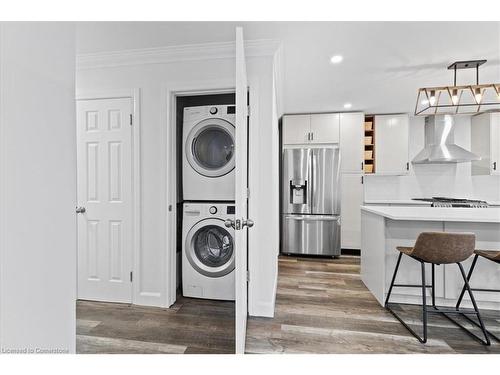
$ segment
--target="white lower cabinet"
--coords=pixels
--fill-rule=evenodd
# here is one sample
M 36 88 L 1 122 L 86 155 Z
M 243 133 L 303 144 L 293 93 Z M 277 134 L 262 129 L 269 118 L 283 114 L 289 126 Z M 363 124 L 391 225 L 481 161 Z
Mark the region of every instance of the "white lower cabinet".
M 341 248 L 348 249 L 361 249 L 361 211 L 360 207 L 363 203 L 364 196 L 363 189 L 363 174 L 359 173 L 343 173 L 341 176 Z

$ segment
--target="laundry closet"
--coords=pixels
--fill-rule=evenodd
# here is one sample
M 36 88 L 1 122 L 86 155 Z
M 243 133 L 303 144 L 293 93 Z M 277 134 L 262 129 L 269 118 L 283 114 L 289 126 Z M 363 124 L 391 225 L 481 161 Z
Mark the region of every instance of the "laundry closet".
M 177 187 L 177 243 L 176 261 L 178 293 L 186 297 L 222 300 L 235 300 L 235 261 L 234 228 L 230 227 L 235 214 L 235 152 L 235 93 L 224 93 L 208 95 L 180 96 L 176 97 L 176 145 Z

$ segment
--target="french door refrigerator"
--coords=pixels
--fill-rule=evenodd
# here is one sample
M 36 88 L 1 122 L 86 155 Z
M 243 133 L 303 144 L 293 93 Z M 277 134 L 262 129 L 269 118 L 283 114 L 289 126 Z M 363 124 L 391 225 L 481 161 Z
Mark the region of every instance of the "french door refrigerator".
M 339 150 L 337 146 L 315 148 L 283 148 L 282 181 L 282 253 L 289 254 L 319 255 L 336 257 L 340 256 L 340 169 Z

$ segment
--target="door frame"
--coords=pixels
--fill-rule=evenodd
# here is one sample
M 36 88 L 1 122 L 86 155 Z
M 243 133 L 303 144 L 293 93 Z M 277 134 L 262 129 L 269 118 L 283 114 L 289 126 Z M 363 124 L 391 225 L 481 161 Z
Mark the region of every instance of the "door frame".
M 163 88 L 162 93 L 162 112 L 164 116 L 162 129 L 164 133 L 161 138 L 163 140 L 162 159 L 166 167 L 162 180 L 163 201 L 161 205 L 165 231 L 163 238 L 164 257 L 163 278 L 163 307 L 170 307 L 176 302 L 177 261 L 176 257 L 177 241 L 177 188 L 178 184 L 177 177 L 177 160 L 176 117 L 177 113 L 176 102 L 177 97 L 187 96 L 235 93 L 234 79 L 221 79 L 219 80 L 201 81 L 195 82 L 187 80 L 174 83 Z
M 141 232 L 142 219 L 141 210 L 141 187 L 140 136 L 141 132 L 140 99 L 140 88 L 134 88 L 130 89 L 85 90 L 78 90 L 75 99 L 75 106 L 77 100 L 125 99 L 123 98 L 132 99 L 132 115 L 133 119 L 132 134 L 132 201 L 132 270 L 133 274 L 131 303 L 133 304 L 140 300 L 140 283 L 135 281 L 140 279 Z M 78 271 L 78 262 L 77 264 L 77 273 Z

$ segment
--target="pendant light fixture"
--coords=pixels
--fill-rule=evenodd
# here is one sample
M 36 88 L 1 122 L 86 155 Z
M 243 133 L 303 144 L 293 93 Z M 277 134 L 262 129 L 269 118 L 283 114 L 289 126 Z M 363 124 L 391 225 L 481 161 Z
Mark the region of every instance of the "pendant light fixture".
M 421 88 L 418 90 L 417 101 L 415 108 L 415 115 L 424 115 L 441 114 L 476 113 L 485 108 L 494 109 L 500 109 L 500 83 L 483 84 L 479 84 L 479 67 L 484 64 L 488 60 L 470 60 L 468 61 L 458 61 L 448 66 L 448 70 L 453 70 L 454 74 L 454 81 L 453 86 L 435 87 L 431 87 Z M 466 85 L 457 85 L 457 71 L 462 69 L 476 69 L 476 84 Z

